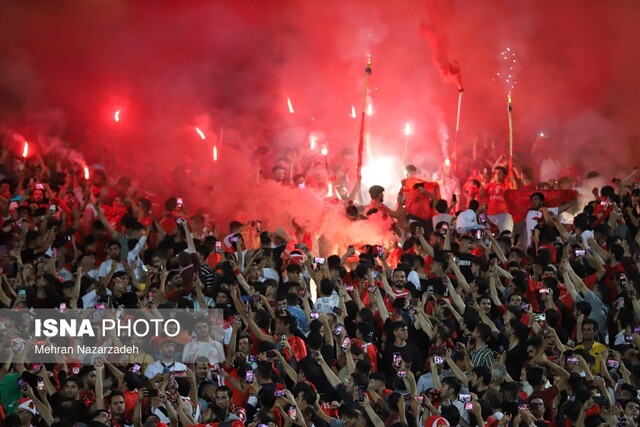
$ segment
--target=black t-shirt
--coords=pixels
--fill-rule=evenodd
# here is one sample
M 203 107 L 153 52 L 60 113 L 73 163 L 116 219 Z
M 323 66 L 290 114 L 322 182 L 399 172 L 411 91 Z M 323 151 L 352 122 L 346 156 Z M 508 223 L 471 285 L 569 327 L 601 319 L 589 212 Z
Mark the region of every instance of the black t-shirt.
M 134 292 L 127 292 L 122 294 L 120 298 L 116 299 L 114 297 L 112 300 L 115 308 L 138 308 L 138 295 Z
M 467 282 L 471 282 L 473 279 L 473 275 L 471 271 L 471 263 L 474 256 L 470 253 L 457 253 L 456 256 L 458 257 L 460 270 L 463 275 L 467 281 Z
M 515 380 L 519 379 L 521 375 L 521 370 L 525 363 L 528 359 L 528 355 L 527 350 L 525 345 L 521 343 L 512 349 L 507 351 L 506 359 L 505 364 L 506 369 L 511 378 Z
M 424 365 L 423 361 L 421 361 L 421 353 L 416 346 L 409 342 L 408 341 L 404 347 L 396 347 L 394 342 L 388 342 L 382 354 L 382 365 L 380 369 L 387 377 L 387 384 L 393 384 L 397 376 L 397 372 L 393 365 L 393 357 L 394 353 L 401 353 L 403 360 L 410 361 L 411 363 L 411 370 L 414 374 L 422 369 Z M 390 338 L 391 341 L 394 338 Z

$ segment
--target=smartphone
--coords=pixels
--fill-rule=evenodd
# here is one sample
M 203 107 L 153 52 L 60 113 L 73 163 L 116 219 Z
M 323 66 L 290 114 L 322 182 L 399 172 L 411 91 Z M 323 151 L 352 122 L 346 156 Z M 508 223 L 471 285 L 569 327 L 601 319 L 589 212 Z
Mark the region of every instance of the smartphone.
M 314 319 L 318 319 L 319 317 L 319 313 L 315 311 L 311 311 L 310 316 L 310 318 Z
M 576 249 L 574 252 L 575 256 L 578 257 L 584 257 L 586 254 L 586 250 L 584 249 Z
M 379 258 L 383 258 L 384 254 L 384 247 L 380 245 L 380 246 L 377 247 L 377 257 Z
M 546 314 L 543 313 L 538 315 L 538 319 L 536 319 L 540 322 L 545 322 L 546 320 Z
M 403 379 L 407 378 L 407 371 L 405 370 L 398 370 L 397 373 L 398 378 Z
M 149 303 L 153 302 L 154 298 L 154 292 L 150 291 L 149 293 L 148 291 L 147 299 Z
M 336 336 L 340 336 L 342 334 L 343 330 L 343 325 L 339 324 L 338 324 L 335 329 L 334 333 Z
M 177 203 L 178 207 L 182 207 L 183 203 L 183 199 L 180 197 L 177 198 Z
M 258 295 L 252 295 L 251 297 L 251 301 L 252 303 L 256 303 L 260 302 L 260 296 Z
M 247 383 L 252 383 L 254 379 L 254 371 L 252 370 L 247 370 L 245 375 L 245 379 Z
M 358 401 L 363 402 L 365 398 L 366 387 L 362 386 L 359 386 L 358 389 Z
M 579 364 L 579 360 L 578 360 L 577 356 L 569 356 L 566 361 L 567 365 L 577 365 Z
M 545 294 L 549 295 L 551 290 L 549 289 L 551 288 L 540 288 L 539 291 L 540 294 Z
M 45 386 L 44 379 L 39 377 L 37 381 L 37 389 L 40 390 L 44 390 Z
M 612 178 L 612 179 L 611 183 L 616 185 L 620 183 L 622 181 L 618 178 L 614 178 L 616 177 Z
M 610 368 L 616 369 L 620 367 L 620 361 L 619 361 L 615 359 L 608 359 L 607 362 L 607 367 Z
M 19 378 L 17 382 L 21 390 L 26 391 L 27 389 L 28 384 L 27 383 L 23 378 Z
M 101 304 L 96 304 L 95 308 L 98 309 L 105 309 L 105 304 L 103 303 L 99 303 Z
M 524 411 L 528 410 L 528 405 L 525 403 L 519 405 L 519 410 Z
M 278 356 L 276 351 L 274 350 L 268 350 L 266 354 L 267 358 L 272 359 L 277 358 Z
M 300 289 L 299 289 L 298 293 L 300 297 L 304 298 L 306 295 L 306 290 L 302 288 Z
M 377 289 L 377 286 L 373 285 L 374 286 L 369 286 L 367 287 L 367 291 L 370 293 L 375 293 Z
M 137 363 L 135 363 L 131 369 L 131 372 L 135 373 L 139 373 L 141 368 L 141 365 Z
M 480 224 L 486 224 L 486 215 L 483 213 L 482 213 L 478 215 L 478 217 Z
M 424 396 L 420 395 L 418 395 L 414 397 L 417 402 L 422 403 L 423 403 L 424 399 Z
M 525 312 L 529 310 L 531 306 L 529 303 L 526 303 L 524 302 L 520 304 L 520 310 L 523 312 Z
M 633 339 L 633 334 L 625 334 L 625 341 L 630 343 L 633 342 L 634 338 Z
M 352 285 L 345 285 L 345 291 L 348 292 L 353 292 L 354 288 L 354 286 Z
M 217 253 L 221 253 L 222 251 L 222 242 L 220 241 L 216 241 L 215 244 L 215 252 Z
M 65 311 L 67 307 L 66 308 L 66 303 L 60 303 L 59 308 L 59 309 L 61 312 Z
M 237 243 L 238 239 L 238 236 L 234 235 L 229 237 L 229 242 L 233 244 Z
M 35 185 L 35 189 L 42 190 L 44 190 L 45 189 L 44 184 L 40 183 L 36 183 Z
M 468 411 L 474 410 L 473 409 L 473 403 L 471 402 L 466 402 L 464 405 L 464 409 Z
M 444 358 L 438 355 L 437 355 L 433 357 L 433 363 L 438 364 L 443 364 L 444 362 Z
M 55 212 L 57 210 L 57 206 L 55 205 L 51 205 L 50 204 L 49 209 L 51 212 Z
M 341 308 L 336 306 L 337 307 L 333 307 L 332 311 L 338 316 L 342 315 L 343 311 Z
M 158 390 L 156 389 L 149 389 L 151 390 L 147 390 L 148 397 L 153 398 L 158 396 Z
M 313 262 L 319 265 L 324 265 L 326 263 L 326 259 L 324 258 L 315 257 Z
M 451 199 L 451 203 L 454 204 L 458 203 L 457 202 L 457 198 L 456 194 L 453 194 Z
M 285 395 L 285 394 L 284 390 L 276 390 L 275 392 L 275 396 L 278 398 L 284 397 Z
M 289 417 L 292 421 L 296 421 L 297 419 L 297 409 L 294 407 L 290 407 L 288 411 Z
M 640 326 L 635 326 L 633 330 L 633 333 L 640 333 Z
M 471 402 L 472 400 L 472 399 L 470 394 L 458 394 L 458 401 L 462 402 L 463 403 Z
M 351 343 L 351 339 L 347 336 L 346 335 L 341 345 L 341 347 L 343 350 L 347 350 L 347 349 Z
M 393 355 L 392 364 L 395 369 L 399 369 L 402 363 L 403 358 L 401 353 L 394 353 Z

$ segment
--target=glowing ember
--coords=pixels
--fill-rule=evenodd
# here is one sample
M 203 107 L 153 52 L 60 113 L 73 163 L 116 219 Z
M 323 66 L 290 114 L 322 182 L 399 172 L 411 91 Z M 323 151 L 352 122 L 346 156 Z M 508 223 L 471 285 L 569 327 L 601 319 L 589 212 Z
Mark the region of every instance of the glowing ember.
M 23 155 L 22 153 L 23 158 L 27 158 L 29 150 L 29 145 L 27 141 L 24 142 L 23 151 Z
M 294 109 L 293 108 L 292 103 L 289 97 L 288 96 L 287 101 L 288 105 L 289 113 L 293 114 L 294 113 Z
M 517 75 L 518 71 L 516 66 L 517 64 L 516 55 L 515 51 L 509 48 L 507 48 L 500 52 L 500 56 L 498 58 L 499 66 L 499 70 L 496 74 L 497 78 L 501 80 L 508 94 L 511 94 L 517 85 Z
M 117 110 L 114 115 L 114 118 L 115 122 L 119 122 L 120 120 L 120 110 Z
M 309 139 L 310 143 L 310 150 L 315 150 L 316 146 L 316 136 L 314 135 L 310 135 Z
M 323 147 L 321 150 L 321 154 L 324 156 L 327 156 L 328 155 L 328 151 L 327 147 Z
M 214 146 L 213 149 L 213 161 L 218 161 L 218 155 L 217 146 Z
M 200 137 L 202 140 L 206 140 L 206 136 L 205 135 L 202 131 L 202 130 L 197 127 L 195 127 L 195 129 L 197 133 Z
M 85 166 L 84 169 L 84 176 L 87 181 L 90 177 L 89 170 L 89 168 Z
M 450 167 L 451 163 L 449 158 L 446 158 L 444 163 L 446 167 Z
M 412 134 L 412 130 L 410 122 L 406 122 L 404 129 L 404 133 L 406 136 L 410 136 Z
M 352 106 L 351 109 L 351 116 L 352 118 L 356 118 L 356 111 L 355 106 Z

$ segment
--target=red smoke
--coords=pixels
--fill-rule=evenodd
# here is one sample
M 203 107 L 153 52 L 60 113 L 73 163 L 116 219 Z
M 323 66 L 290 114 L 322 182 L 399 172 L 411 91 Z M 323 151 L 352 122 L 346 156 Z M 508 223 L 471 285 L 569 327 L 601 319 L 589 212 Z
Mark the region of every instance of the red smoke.
M 420 25 L 420 33 L 422 37 L 426 38 L 433 52 L 433 59 L 443 78 L 448 83 L 453 83 L 457 86 L 458 90 L 463 90 L 462 82 L 459 63 L 456 61 L 450 61 L 448 53 L 449 45 L 449 40 L 447 35 L 448 25 L 451 18 L 453 5 L 451 0 L 428 0 L 425 2 L 427 15 L 427 21 L 422 21 Z

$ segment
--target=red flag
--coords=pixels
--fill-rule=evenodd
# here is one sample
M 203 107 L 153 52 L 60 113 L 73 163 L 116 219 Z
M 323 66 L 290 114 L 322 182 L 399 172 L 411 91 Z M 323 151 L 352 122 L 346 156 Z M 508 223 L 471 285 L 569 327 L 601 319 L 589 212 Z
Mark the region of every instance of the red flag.
M 571 202 L 577 198 L 577 193 L 573 190 L 539 190 L 533 189 L 531 190 L 506 190 L 504 197 L 510 214 L 512 215 L 514 223 L 520 222 L 525 219 L 531 205 L 530 198 L 532 194 L 537 193 L 544 194 L 545 200 L 544 206 L 548 208 L 555 207 Z

